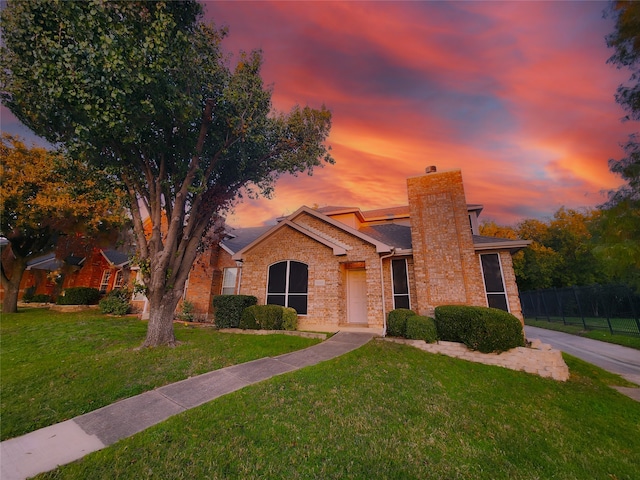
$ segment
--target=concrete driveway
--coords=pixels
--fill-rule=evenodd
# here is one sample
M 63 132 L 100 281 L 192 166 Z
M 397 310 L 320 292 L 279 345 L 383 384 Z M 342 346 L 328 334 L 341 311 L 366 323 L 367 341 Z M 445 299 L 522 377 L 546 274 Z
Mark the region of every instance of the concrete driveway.
M 555 348 L 593 364 L 613 373 L 619 374 L 624 378 L 640 386 L 640 351 L 635 349 L 550 330 L 528 326 L 524 326 L 527 339 L 539 339 Z

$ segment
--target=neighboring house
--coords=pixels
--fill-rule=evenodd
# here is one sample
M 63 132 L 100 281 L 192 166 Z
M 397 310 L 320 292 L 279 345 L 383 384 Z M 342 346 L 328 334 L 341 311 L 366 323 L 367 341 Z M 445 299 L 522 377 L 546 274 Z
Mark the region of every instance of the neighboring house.
M 128 285 L 130 257 L 124 253 L 108 249 L 92 248 L 83 256 L 71 254 L 66 256 L 62 259 L 56 257 L 56 253 L 52 252 L 29 261 L 25 272 L 21 281 L 19 298 L 22 298 L 28 288 L 32 294 L 45 294 L 51 296 L 55 299 L 64 289 L 74 287 L 90 287 L 98 289 L 101 293 L 105 294 L 116 288 L 121 288 Z
M 218 247 L 207 250 L 193 267 L 184 297 L 194 303 L 198 315 L 211 317 L 213 295 L 239 293 L 257 296 L 259 304 L 271 303 L 295 308 L 299 315 L 299 328 L 324 330 L 350 326 L 384 328 L 387 313 L 394 308 L 410 308 L 420 314 L 432 316 L 436 306 L 447 304 L 490 306 L 509 311 L 522 320 L 522 316 L 511 256 L 515 252 L 527 246 L 531 241 L 483 237 L 478 235 L 478 218 L 482 205 L 467 205 L 460 170 L 436 173 L 434 167 L 429 167 L 427 175 L 407 179 L 408 206 L 366 211 L 353 207 L 326 207 L 315 209 L 304 206 L 272 226 L 230 230 Z

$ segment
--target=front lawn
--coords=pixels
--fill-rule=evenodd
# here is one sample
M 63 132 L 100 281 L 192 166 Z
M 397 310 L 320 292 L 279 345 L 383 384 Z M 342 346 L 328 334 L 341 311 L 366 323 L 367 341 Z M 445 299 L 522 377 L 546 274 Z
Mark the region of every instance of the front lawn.
M 40 309 L 26 309 L 16 314 L 3 314 L 0 325 L 1 439 L 11 438 L 82 414 L 114 402 L 160 386 L 223 367 L 264 357 L 278 355 L 316 344 L 318 340 L 282 335 L 256 336 L 219 333 L 212 328 L 189 327 L 179 323 L 175 325 L 176 335 L 180 345 L 174 348 L 139 349 L 146 335 L 146 323 L 134 317 L 110 317 L 94 312 L 63 313 Z
M 178 478 L 353 479 L 558 479 L 602 478 L 619 480 L 637 478 L 640 461 L 640 405 L 606 385 L 620 378 L 569 356 L 571 380 L 562 383 L 522 373 L 431 354 L 403 345 L 375 341 L 339 358 L 256 384 L 179 415 L 79 461 L 38 477 L 46 479 Z

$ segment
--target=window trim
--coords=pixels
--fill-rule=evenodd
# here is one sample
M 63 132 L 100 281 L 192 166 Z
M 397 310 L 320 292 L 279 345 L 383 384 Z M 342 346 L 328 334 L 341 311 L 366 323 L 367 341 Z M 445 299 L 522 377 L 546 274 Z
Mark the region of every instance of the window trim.
M 396 297 L 407 297 L 408 301 L 408 309 L 411 309 L 411 292 L 409 278 L 408 265 L 407 258 L 400 258 L 394 259 L 392 258 L 390 263 L 391 277 L 392 297 L 394 309 L 398 308 L 396 305 Z M 393 263 L 395 261 L 404 261 L 406 280 L 407 290 L 407 294 L 401 293 L 396 293 L 395 290 L 394 274 Z
M 124 284 L 124 274 L 122 269 L 118 269 L 120 270 L 116 270 L 114 279 L 113 286 L 114 289 L 118 288 L 122 288 Z
M 111 269 L 104 269 L 102 275 L 100 284 L 99 289 L 100 294 L 106 294 L 109 286 L 109 282 L 111 277 Z
M 496 296 L 500 295 L 504 296 L 505 302 L 507 309 L 506 311 L 510 313 L 510 309 L 509 298 L 507 291 L 504 273 L 500 254 L 497 252 L 487 253 L 479 254 L 479 259 L 482 276 L 483 283 L 485 294 L 485 299 L 488 307 L 489 305 L 489 296 L 492 295 Z M 488 256 L 490 255 L 496 255 L 498 259 L 498 264 L 500 271 L 500 275 L 502 284 L 503 292 L 488 292 L 487 289 L 485 273 L 483 264 L 482 259 L 483 256 Z
M 307 263 L 296 260 L 281 260 L 268 265 L 267 270 L 265 304 L 269 304 L 269 296 L 280 295 L 284 296 L 285 307 L 289 307 L 289 296 L 299 297 L 306 296 L 306 310 L 304 313 L 298 312 L 296 313 L 300 316 L 306 316 L 308 313 L 309 285 L 309 279 L 308 275 L 309 271 L 309 266 Z M 290 272 L 291 262 L 299 263 L 305 266 L 307 270 L 307 288 L 305 293 L 293 293 L 289 292 L 290 282 Z M 269 288 L 271 268 L 281 263 L 286 263 L 285 276 L 285 283 L 284 292 L 269 292 Z
M 221 287 L 221 294 L 223 295 L 236 294 L 236 288 L 238 276 L 238 272 L 239 268 L 237 267 L 223 267 L 223 273 Z M 227 278 L 227 273 L 232 270 L 235 271 L 233 279 L 233 285 L 229 285 L 225 286 L 225 281 Z M 232 293 L 225 293 L 225 289 L 232 289 Z

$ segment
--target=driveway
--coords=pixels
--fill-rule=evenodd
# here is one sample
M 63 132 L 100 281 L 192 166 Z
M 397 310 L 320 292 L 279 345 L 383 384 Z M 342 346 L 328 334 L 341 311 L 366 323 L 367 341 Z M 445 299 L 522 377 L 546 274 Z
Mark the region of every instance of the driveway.
M 550 330 L 525 325 L 526 339 L 539 339 L 544 343 L 549 344 L 553 347 L 611 372 L 615 373 L 640 386 L 640 351 L 635 349 Z

